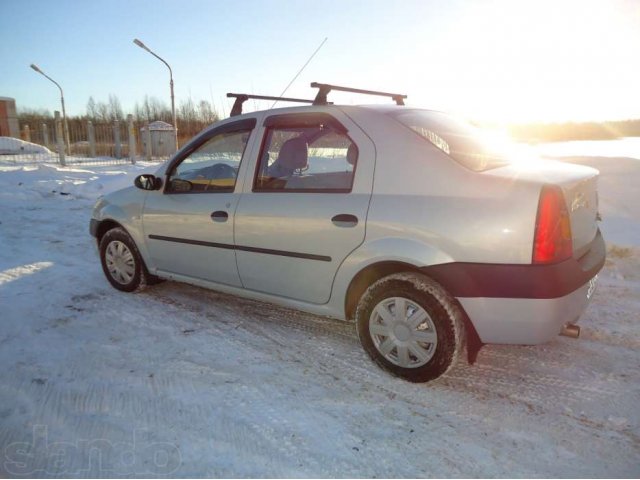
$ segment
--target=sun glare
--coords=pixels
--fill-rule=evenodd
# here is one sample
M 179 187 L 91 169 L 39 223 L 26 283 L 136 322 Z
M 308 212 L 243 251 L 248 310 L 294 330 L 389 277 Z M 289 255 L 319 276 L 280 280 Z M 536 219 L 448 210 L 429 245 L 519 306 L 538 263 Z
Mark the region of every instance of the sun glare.
M 492 121 L 554 121 L 628 118 L 639 113 L 637 83 L 640 79 L 640 70 L 632 51 L 637 50 L 638 32 L 631 27 L 640 25 L 640 3 L 628 7 L 632 11 L 626 15 L 618 9 L 611 8 L 614 2 L 590 1 L 541 1 L 519 2 L 497 0 L 492 2 L 478 2 L 464 12 L 462 17 L 445 35 L 444 48 L 430 54 L 435 61 L 416 66 L 422 78 L 447 94 L 442 101 L 444 107 L 453 106 L 459 113 Z M 433 96 L 425 95 L 426 103 L 433 103 Z M 434 62 L 441 67 L 434 69 Z

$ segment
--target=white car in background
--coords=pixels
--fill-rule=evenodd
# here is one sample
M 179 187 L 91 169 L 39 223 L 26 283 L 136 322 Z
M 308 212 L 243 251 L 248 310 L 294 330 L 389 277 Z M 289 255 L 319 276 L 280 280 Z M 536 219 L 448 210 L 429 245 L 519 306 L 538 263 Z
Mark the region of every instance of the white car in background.
M 470 358 L 482 343 L 539 344 L 562 334 L 578 336 L 576 322 L 592 296 L 597 274 L 605 262 L 605 246 L 597 224 L 596 169 L 550 161 L 522 162 L 493 149 L 477 129 L 444 113 L 403 106 L 403 96 L 312 83 L 320 90 L 312 105 L 241 114 L 241 105 L 250 95 L 228 94 L 237 99 L 231 116 L 201 132 L 152 175 L 140 175 L 133 186 L 102 197 L 94 208 L 90 231 L 97 238 L 104 274 L 115 288 L 128 292 L 161 279 L 172 279 L 340 319 L 355 319 L 363 348 L 383 369 L 413 382 L 429 381 L 445 373 L 467 347 Z M 344 106 L 329 104 L 326 98 L 331 89 L 391 96 L 398 105 Z

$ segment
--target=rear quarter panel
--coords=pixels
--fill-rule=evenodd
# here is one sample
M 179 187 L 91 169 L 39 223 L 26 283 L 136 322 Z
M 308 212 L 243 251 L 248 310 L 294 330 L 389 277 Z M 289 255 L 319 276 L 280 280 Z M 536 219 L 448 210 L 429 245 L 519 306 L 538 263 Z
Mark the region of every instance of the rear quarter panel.
M 377 154 L 373 192 L 367 223 L 366 239 L 362 248 L 381 239 L 409 239 L 424 246 L 425 250 L 440 254 L 415 258 L 418 263 L 428 257 L 438 261 L 445 259 L 457 262 L 506 263 L 530 263 L 539 191 L 537 183 L 489 175 L 488 172 L 473 172 L 463 167 L 438 149 L 388 116 L 378 112 L 374 115 L 363 109 L 354 109 L 347 113 L 366 130 L 375 143 Z

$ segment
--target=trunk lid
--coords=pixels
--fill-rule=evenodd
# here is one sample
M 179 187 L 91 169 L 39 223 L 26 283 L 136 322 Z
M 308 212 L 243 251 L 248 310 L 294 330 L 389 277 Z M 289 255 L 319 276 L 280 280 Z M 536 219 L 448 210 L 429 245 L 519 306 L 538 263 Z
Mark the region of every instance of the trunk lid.
M 524 162 L 515 162 L 506 166 L 487 171 L 481 174 L 508 178 L 516 182 L 534 183 L 542 188 L 545 184 L 557 185 L 562 189 L 570 218 L 574 258 L 580 258 L 588 249 L 598 230 L 597 221 L 598 206 L 597 185 L 598 170 L 589 167 L 549 160 L 533 160 Z

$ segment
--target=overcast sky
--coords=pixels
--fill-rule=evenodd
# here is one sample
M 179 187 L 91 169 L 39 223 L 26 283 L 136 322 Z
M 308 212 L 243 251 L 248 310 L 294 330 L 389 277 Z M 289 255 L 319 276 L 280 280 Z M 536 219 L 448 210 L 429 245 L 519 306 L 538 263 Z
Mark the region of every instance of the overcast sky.
M 640 1 L 607 0 L 375 1 L 205 1 L 183 0 L 126 1 L 60 1 L 0 0 L 0 96 L 14 97 L 19 108 L 60 109 L 57 88 L 28 67 L 33 62 L 63 86 L 69 114 L 84 114 L 89 96 L 105 102 L 111 92 L 117 95 L 126 111 L 147 94 L 169 102 L 168 70 L 162 63 L 131 42 L 137 36 L 173 66 L 177 102 L 190 97 L 212 101 L 218 110 L 231 109 L 225 92 L 243 92 L 278 96 L 326 36 L 327 42 L 287 92 L 288 96 L 313 97 L 309 83 L 315 81 L 409 94 L 410 105 L 448 110 L 481 120 L 504 121 L 612 119 L 640 118 Z M 345 103 L 369 103 L 373 100 L 339 93 L 333 99 Z M 256 108 L 267 108 L 270 104 L 258 103 Z

